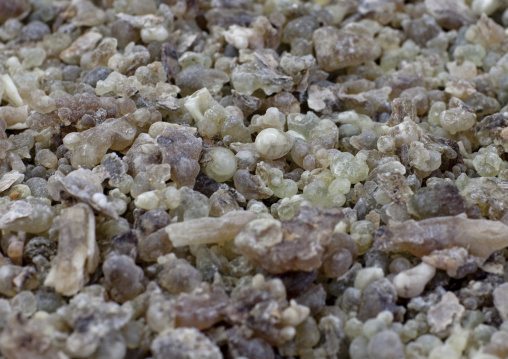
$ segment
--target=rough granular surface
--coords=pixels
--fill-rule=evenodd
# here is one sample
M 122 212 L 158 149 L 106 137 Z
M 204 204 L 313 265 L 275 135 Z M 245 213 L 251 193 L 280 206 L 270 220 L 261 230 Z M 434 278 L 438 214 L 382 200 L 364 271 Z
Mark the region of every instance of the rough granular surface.
M 497 0 L 0 0 L 0 359 L 492 359 L 508 357 L 508 1 Z

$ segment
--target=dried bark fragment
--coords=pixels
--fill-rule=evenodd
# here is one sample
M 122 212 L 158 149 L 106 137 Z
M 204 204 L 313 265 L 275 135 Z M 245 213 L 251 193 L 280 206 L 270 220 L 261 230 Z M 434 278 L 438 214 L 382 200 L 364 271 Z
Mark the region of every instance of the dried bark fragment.
M 375 247 L 389 251 L 407 251 L 419 257 L 430 254 L 433 250 L 440 250 L 453 247 L 461 247 L 466 248 L 469 254 L 486 259 L 493 251 L 508 247 L 508 226 L 500 222 L 481 219 L 469 219 L 462 215 L 451 217 L 437 217 L 418 221 L 410 220 L 399 223 L 392 223 L 376 232 Z
M 257 217 L 253 212 L 241 210 L 236 210 L 227 213 L 221 217 L 217 218 L 200 218 L 178 223 L 170 224 L 165 228 L 170 240 L 174 247 L 179 247 L 187 245 L 200 244 L 206 244 L 222 242 L 233 239 L 244 227 L 248 223 Z
M 242 254 L 255 264 L 272 273 L 281 273 L 300 270 L 309 271 L 321 267 L 326 249 L 326 242 L 332 233 L 334 227 L 344 216 L 341 209 L 335 208 L 324 209 L 317 207 L 301 207 L 297 216 L 287 221 L 280 222 L 276 220 L 262 219 L 255 220 L 246 225 L 243 231 L 239 233 L 235 239 L 235 245 Z
M 95 238 L 95 218 L 93 212 L 87 204 L 78 204 L 72 207 L 64 209 L 58 220 L 59 236 L 57 255 L 47 276 L 44 285 L 54 287 L 56 292 L 68 296 L 76 294 L 86 283 L 88 279 L 88 275 L 94 272 L 98 265 L 99 261 L 99 252 Z
M 410 220 L 398 223 L 391 223 L 377 232 L 374 245 L 378 248 L 390 251 L 407 251 L 422 258 L 428 264 L 447 271 L 448 275 L 460 278 L 480 265 L 495 251 L 508 246 L 508 226 L 500 222 L 481 219 L 468 219 L 464 214 L 452 217 L 437 217 L 418 221 Z

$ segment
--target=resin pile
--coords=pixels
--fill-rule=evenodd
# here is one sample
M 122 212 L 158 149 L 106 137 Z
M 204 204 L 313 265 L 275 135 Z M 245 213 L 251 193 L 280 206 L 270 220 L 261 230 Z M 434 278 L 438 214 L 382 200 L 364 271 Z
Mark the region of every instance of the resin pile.
M 0 0 L 0 351 L 2 359 L 334 359 L 460 359 L 508 358 L 508 113 L 508 1 L 496 0 L 219 0 Z

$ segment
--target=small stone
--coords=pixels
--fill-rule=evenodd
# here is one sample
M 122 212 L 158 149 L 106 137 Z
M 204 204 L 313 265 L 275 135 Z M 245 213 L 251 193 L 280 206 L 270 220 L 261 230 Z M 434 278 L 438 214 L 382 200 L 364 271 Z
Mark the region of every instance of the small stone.
M 86 76 L 83 79 L 83 83 L 85 83 L 95 88 L 97 84 L 98 81 L 102 81 L 104 80 L 111 74 L 112 70 L 104 66 L 100 66 L 88 72 Z
M 46 35 L 52 33 L 48 25 L 40 21 L 32 21 L 23 28 L 21 32 L 21 39 L 25 41 L 37 41 L 42 39 Z M 23 1 L 20 2 L 23 3 Z
M 82 72 L 82 70 L 79 66 L 73 65 L 69 65 L 64 68 L 62 72 L 62 79 L 65 81 L 76 81 L 80 76 Z

